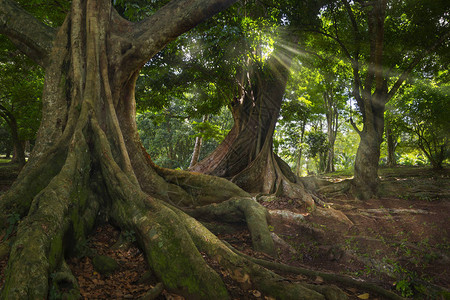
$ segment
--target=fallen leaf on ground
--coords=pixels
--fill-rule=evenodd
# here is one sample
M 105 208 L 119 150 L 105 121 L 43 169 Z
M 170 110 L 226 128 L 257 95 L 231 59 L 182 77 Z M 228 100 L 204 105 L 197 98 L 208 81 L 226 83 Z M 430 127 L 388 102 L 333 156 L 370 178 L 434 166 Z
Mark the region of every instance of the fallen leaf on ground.
M 315 282 L 320 284 L 324 282 L 324 279 L 322 277 L 318 276 L 315 278 Z
M 365 293 L 360 295 L 357 297 L 360 299 L 369 299 L 370 295 L 367 293 Z

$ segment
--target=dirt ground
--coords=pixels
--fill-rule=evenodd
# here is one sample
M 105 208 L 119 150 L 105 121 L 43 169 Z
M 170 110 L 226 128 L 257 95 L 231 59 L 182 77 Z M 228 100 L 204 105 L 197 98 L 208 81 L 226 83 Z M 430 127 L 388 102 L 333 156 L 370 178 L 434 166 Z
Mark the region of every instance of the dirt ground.
M 363 202 L 354 199 L 344 193 L 329 193 L 320 195 L 326 207 L 313 212 L 305 208 L 295 199 L 276 198 L 269 196 L 258 196 L 257 200 L 271 211 L 270 227 L 277 245 L 278 258 L 271 258 L 251 250 L 251 238 L 245 226 L 237 223 L 223 231 L 210 224 L 218 236 L 245 254 L 293 266 L 344 275 L 358 280 L 371 282 L 405 297 L 423 299 L 450 299 L 439 295 L 443 289 L 450 290 L 450 168 L 437 172 L 425 167 L 400 167 L 392 169 L 380 169 L 380 197 Z M 120 234 L 117 229 L 108 224 L 99 224 L 86 246 L 88 250 L 85 257 L 75 257 L 68 261 L 70 268 L 77 279 L 84 299 L 138 299 L 156 286 L 157 280 L 149 273 L 143 256 L 134 241 L 132 233 L 127 233 L 131 246 L 124 249 L 112 249 Z M 100 275 L 92 266 L 92 253 L 109 256 L 119 263 L 119 270 L 108 276 Z M 227 285 L 233 299 L 269 299 L 256 290 L 242 290 L 236 282 L 224 277 L 224 281 Z M 385 299 L 378 295 L 353 286 L 332 282 L 346 292 L 350 299 Z M 17 173 L 9 166 L 2 165 L 0 169 L 0 195 L 9 187 Z M 318 276 L 283 274 L 290 280 L 320 285 L 331 283 Z M 319 178 L 337 184 L 348 177 L 330 174 Z M 7 256 L 0 259 L 0 287 L 3 283 Z M 157 299 L 184 299 L 180 296 L 163 291 Z M 0 239 L 4 239 L 4 233 L 0 233 Z

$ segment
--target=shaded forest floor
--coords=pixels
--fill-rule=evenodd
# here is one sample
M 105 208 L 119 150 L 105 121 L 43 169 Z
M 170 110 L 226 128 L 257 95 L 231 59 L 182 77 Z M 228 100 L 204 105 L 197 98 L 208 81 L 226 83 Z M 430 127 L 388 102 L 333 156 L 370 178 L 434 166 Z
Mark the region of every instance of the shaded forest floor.
M 321 195 L 327 205 L 345 214 L 347 218 L 337 217 L 333 210 L 327 209 L 312 213 L 295 200 L 268 196 L 257 197 L 258 201 L 271 211 L 271 230 L 277 245 L 279 257 L 274 259 L 263 254 L 252 251 L 250 234 L 244 225 L 222 226 L 215 224 L 205 224 L 222 239 L 245 254 L 294 266 L 350 276 L 355 279 L 369 281 L 406 297 L 437 299 L 437 286 L 450 289 L 450 172 L 449 168 L 437 173 L 428 168 L 410 167 L 380 169 L 381 186 L 379 198 L 364 202 L 355 200 L 348 195 L 340 193 Z M 157 281 L 146 271 L 147 267 L 143 256 L 135 244 L 132 233 L 124 234 L 131 245 L 117 249 L 113 247 L 119 237 L 120 232 L 109 224 L 99 224 L 86 245 L 86 256 L 72 258 L 68 263 L 79 283 L 83 298 L 88 299 L 135 299 L 143 296 L 154 287 Z M 102 275 L 94 269 L 92 261 L 96 255 L 109 256 L 118 262 L 119 269 L 109 275 Z M 243 291 L 237 283 L 224 279 L 234 299 L 269 299 L 256 290 Z M 9 188 L 17 175 L 17 169 L 13 165 L 0 164 L 0 195 Z M 384 299 L 365 290 L 336 283 L 347 293 L 350 299 Z M 289 279 L 316 284 L 329 284 L 319 276 L 312 276 L 282 274 Z M 330 182 L 338 182 L 350 177 L 338 173 L 319 177 Z M 3 283 L 7 257 L 0 256 L 0 287 Z M 184 299 L 179 296 L 163 291 L 158 299 Z M 4 239 L 4 233 L 0 233 L 0 239 Z

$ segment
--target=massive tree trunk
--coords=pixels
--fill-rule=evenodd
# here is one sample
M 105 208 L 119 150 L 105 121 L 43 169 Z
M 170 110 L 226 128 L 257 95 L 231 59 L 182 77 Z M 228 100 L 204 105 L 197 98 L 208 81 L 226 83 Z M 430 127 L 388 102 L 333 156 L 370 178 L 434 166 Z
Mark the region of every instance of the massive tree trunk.
M 292 50 L 282 46 L 277 46 L 263 67 L 259 66 L 250 68 L 241 75 L 238 97 L 234 98 L 231 104 L 231 108 L 234 120 L 234 125 L 225 139 L 214 152 L 189 170 L 226 178 L 235 183 L 246 191 L 252 193 L 274 193 L 300 199 L 310 206 L 314 206 L 313 200 L 284 161 L 273 152 L 273 135 L 280 110 L 292 60 L 295 54 Z
M 194 216 L 199 208 L 203 215 L 212 214 L 246 221 L 256 250 L 273 254 L 274 248 L 267 226 L 265 210 L 245 192 L 227 180 L 211 176 L 164 169 L 154 165 L 140 143 L 135 121 L 134 87 L 140 69 L 147 60 L 174 38 L 206 18 L 229 5 L 232 1 L 181 0 L 172 2 L 141 23 L 133 24 L 120 17 L 111 5 L 111 0 L 73 0 L 71 9 L 63 25 L 56 31 L 40 23 L 8 0 L 0 0 L 0 31 L 10 36 L 16 45 L 47 70 L 43 98 L 43 118 L 31 159 L 9 191 L 0 197 L 0 231 L 7 227 L 6 215 L 19 214 L 22 218 L 11 247 L 5 283 L 1 292 L 1 299 L 47 299 L 50 284 L 60 284 L 54 280 L 63 280 L 67 285 L 62 298 L 79 295 L 73 276 L 67 270 L 66 257 L 76 252 L 92 229 L 98 216 L 103 215 L 122 230 L 133 230 L 151 269 L 167 289 L 193 299 L 228 299 L 228 293 L 221 278 L 203 259 L 201 252 L 217 262 L 235 280 L 248 283 L 248 287 L 257 289 L 269 296 L 290 299 L 324 299 L 323 295 L 301 284 L 292 283 L 236 254 L 227 247 L 197 221 L 181 211 L 186 206 Z

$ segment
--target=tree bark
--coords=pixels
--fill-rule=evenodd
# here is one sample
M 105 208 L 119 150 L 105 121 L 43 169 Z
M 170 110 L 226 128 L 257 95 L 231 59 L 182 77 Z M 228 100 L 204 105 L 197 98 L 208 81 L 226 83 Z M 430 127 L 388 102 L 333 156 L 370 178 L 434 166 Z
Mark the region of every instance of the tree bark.
M 377 129 L 365 130 L 360 135 L 360 141 L 356 155 L 355 161 L 353 185 L 356 189 L 355 194 L 359 199 L 366 200 L 376 195 L 379 181 L 378 176 L 378 165 L 380 154 L 381 136 L 383 131 L 382 127 Z M 382 118 L 382 116 L 378 116 L 378 118 Z
M 302 121 L 300 139 L 300 146 L 298 150 L 297 161 L 296 165 L 296 169 L 295 173 L 297 177 L 301 177 L 302 175 L 302 161 L 303 147 L 304 137 L 306 126 L 306 121 Z
M 247 222 L 256 249 L 273 255 L 274 248 L 267 225 L 266 210 L 245 192 L 227 180 L 210 176 L 160 168 L 154 164 L 140 143 L 135 120 L 134 88 L 140 67 L 154 54 L 173 38 L 232 3 L 228 1 L 180 0 L 171 2 L 144 22 L 133 24 L 121 18 L 112 7 L 110 0 L 73 0 L 70 12 L 54 37 L 50 53 L 45 53 L 40 34 L 33 43 L 20 36 L 20 26 L 12 28 L 18 47 L 26 45 L 27 49 L 44 50 L 37 61 L 47 62 L 43 101 L 43 119 L 32 156 L 9 191 L 0 197 L 0 231 L 7 227 L 6 216 L 13 213 L 20 215 L 22 219 L 12 244 L 6 276 L 0 299 L 47 299 L 50 283 L 60 277 L 49 275 L 67 273 L 66 257 L 77 252 L 86 240 L 86 236 L 93 229 L 97 216 L 104 215 L 122 230 L 133 230 L 151 269 L 167 290 L 183 295 L 189 299 L 228 299 L 229 295 L 221 278 L 205 261 L 199 251 L 204 252 L 222 266 L 234 280 L 249 282 L 249 288 L 258 288 L 269 296 L 290 299 L 324 299 L 323 295 L 301 284 L 290 283 L 269 271 L 235 254 L 199 223 L 181 211 L 187 206 L 193 208 L 218 202 L 223 209 L 206 209 L 205 213 L 232 215 Z M 76 283 L 66 283 L 67 289 L 61 292 L 63 298 L 79 297 Z M 8 0 L 0 0 L 0 16 L 4 14 L 13 3 Z M 12 18 L 30 17 L 17 7 Z M 11 32 L 0 28 L 6 35 Z

